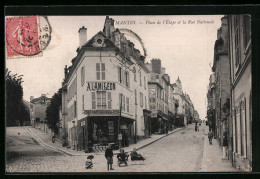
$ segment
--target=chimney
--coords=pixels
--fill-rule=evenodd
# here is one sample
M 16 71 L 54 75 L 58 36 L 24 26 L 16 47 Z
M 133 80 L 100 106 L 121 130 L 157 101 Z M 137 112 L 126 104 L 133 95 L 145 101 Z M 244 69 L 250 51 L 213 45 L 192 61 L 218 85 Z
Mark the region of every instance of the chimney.
M 159 59 L 152 59 L 151 61 L 152 67 L 152 71 L 158 74 L 162 73 L 161 72 L 161 60 Z
M 134 51 L 137 57 L 140 58 L 141 54 L 140 56 L 140 51 L 138 49 L 134 49 Z
M 145 57 L 141 55 L 140 58 L 140 59 L 144 64 L 145 62 Z
M 34 96 L 30 96 L 30 102 L 32 102 L 34 98 Z
M 87 27 L 86 29 L 83 25 L 79 30 L 78 32 L 79 34 L 79 50 L 87 41 Z
M 165 74 L 165 68 L 163 66 L 161 69 L 161 74 Z
M 110 18 L 109 19 L 109 15 L 108 17 L 107 15 L 105 20 L 103 32 L 106 36 L 107 37 L 110 39 L 111 39 L 111 34 L 115 31 L 114 24 L 114 19 Z
M 68 73 L 68 69 L 66 64 L 64 69 L 65 79 Z

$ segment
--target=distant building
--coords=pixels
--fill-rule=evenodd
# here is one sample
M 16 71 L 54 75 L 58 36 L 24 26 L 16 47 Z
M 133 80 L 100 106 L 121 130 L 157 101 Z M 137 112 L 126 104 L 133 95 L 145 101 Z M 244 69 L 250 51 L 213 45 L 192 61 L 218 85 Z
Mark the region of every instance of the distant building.
M 173 96 L 172 93 L 174 88 L 173 87 L 170 82 L 170 78 L 168 74 L 165 73 L 165 69 L 161 65 L 161 60 L 159 59 L 153 59 L 152 58 L 151 63 L 146 63 L 147 68 L 150 70 L 150 73 L 148 81 L 149 91 L 149 102 L 151 113 L 152 122 L 151 123 L 152 129 L 152 133 L 161 133 L 159 134 L 165 133 L 165 129 L 168 128 L 168 129 L 172 129 L 174 122 L 176 110 L 176 104 L 175 106 L 176 101 Z
M 46 122 L 46 110 L 49 105 L 50 105 L 51 99 L 52 98 L 48 98 L 45 94 L 42 94 L 40 97 L 36 98 L 35 99 L 32 95 L 30 98 L 30 107 L 31 125 L 34 127 L 46 132 L 50 132 L 50 130 Z

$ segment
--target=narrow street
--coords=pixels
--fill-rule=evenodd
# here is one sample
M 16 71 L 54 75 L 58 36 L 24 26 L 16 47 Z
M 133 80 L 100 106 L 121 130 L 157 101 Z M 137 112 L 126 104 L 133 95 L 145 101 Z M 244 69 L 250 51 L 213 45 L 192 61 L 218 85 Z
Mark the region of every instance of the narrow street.
M 116 156 L 114 156 L 114 163 L 113 167 L 115 170 L 109 172 L 200 172 L 201 161 L 203 153 L 204 137 L 205 136 L 204 132 L 205 124 L 202 124 L 199 132 L 195 132 L 194 127 L 194 123 L 185 129 L 181 130 L 137 151 L 147 159 L 144 161 L 137 161 L 133 162 L 129 160 L 128 166 L 117 167 Z M 11 149 L 17 150 L 19 147 L 20 154 L 8 161 L 6 165 L 6 171 L 9 172 L 107 172 L 106 161 L 104 155 L 96 154 L 94 160 L 93 158 L 94 165 L 93 169 L 85 169 L 86 156 L 69 156 L 42 146 L 36 142 L 33 143 L 28 141 L 25 136 L 23 136 L 23 142 L 27 141 L 26 145 L 21 145 L 20 141 L 8 135 L 17 135 L 17 133 L 11 132 L 7 127 L 7 147 Z M 28 139 L 30 137 L 25 128 L 21 128 L 23 131 L 22 135 L 27 135 Z M 21 155 L 23 150 L 26 155 Z M 34 147 L 30 149 L 30 145 Z

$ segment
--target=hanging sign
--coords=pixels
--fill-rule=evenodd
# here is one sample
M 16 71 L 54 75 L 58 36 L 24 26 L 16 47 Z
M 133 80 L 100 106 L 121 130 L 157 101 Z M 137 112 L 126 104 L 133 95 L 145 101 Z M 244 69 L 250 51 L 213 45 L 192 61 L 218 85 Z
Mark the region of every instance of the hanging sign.
M 122 140 L 122 134 L 118 134 L 118 140 Z

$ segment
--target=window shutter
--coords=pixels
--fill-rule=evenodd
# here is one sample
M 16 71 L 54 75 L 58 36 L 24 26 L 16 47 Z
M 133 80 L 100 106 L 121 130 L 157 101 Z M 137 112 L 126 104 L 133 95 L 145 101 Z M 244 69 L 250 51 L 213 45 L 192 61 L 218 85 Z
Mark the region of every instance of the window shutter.
M 97 93 L 93 92 L 92 93 L 92 109 L 96 109 L 96 99 L 95 94 Z
M 96 63 L 96 68 L 97 80 L 100 80 L 100 63 Z
M 102 80 L 105 80 L 105 63 L 102 63 Z
M 108 109 L 112 109 L 111 102 L 111 92 L 106 93 L 109 95 L 107 96 L 108 102 L 107 101 L 108 105 Z

